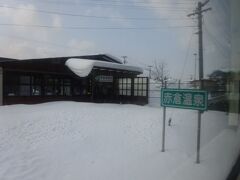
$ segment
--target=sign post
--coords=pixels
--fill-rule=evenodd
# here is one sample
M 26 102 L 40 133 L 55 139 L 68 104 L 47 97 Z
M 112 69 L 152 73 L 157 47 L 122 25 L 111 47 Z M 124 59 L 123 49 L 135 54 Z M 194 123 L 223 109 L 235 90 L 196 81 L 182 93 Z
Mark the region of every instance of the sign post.
M 163 121 L 162 136 L 162 152 L 165 152 L 165 129 L 166 115 L 166 108 L 167 107 L 163 106 Z M 166 89 L 167 84 L 166 80 L 164 83 L 164 89 Z
M 202 90 L 188 89 L 172 89 L 162 88 L 161 91 L 161 104 L 164 108 L 163 115 L 163 141 L 162 152 L 164 152 L 165 134 L 165 129 L 166 107 L 168 107 L 186 109 L 198 110 L 198 125 L 197 134 L 198 132 L 197 139 L 197 159 L 196 163 L 200 163 L 200 143 L 201 123 L 201 113 L 206 110 L 207 110 L 207 106 L 208 96 L 207 91 Z
M 199 109 L 198 114 L 198 122 L 197 137 L 197 152 L 196 163 L 199 164 L 200 162 L 200 141 L 201 137 L 200 139 L 201 135 L 201 112 Z

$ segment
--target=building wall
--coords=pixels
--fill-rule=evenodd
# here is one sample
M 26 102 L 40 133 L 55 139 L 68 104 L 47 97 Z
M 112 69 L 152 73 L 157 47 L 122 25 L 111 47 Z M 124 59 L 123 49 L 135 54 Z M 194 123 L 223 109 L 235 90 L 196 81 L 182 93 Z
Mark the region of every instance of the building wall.
M 148 104 L 148 79 L 145 77 L 141 77 L 137 78 L 136 75 L 122 72 L 117 72 L 105 70 L 94 70 L 89 77 L 84 78 L 80 78 L 73 74 L 65 74 L 38 72 L 16 71 L 19 69 L 4 70 L 3 77 L 3 105 L 18 104 L 32 104 L 53 101 L 65 101 L 69 100 L 74 101 L 84 101 L 114 103 L 121 103 L 144 104 Z
M 1 66 L 0 68 L 0 105 L 4 104 L 3 103 L 3 70 Z

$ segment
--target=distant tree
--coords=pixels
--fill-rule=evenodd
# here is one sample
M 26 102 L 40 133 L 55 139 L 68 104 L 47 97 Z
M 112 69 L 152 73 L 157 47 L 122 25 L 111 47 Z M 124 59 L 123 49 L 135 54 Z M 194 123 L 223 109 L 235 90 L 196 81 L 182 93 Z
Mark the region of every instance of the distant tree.
M 169 77 L 169 71 L 167 67 L 167 64 L 163 62 L 155 61 L 154 62 L 152 73 L 152 76 L 154 80 L 161 82 L 162 86 L 164 84 L 164 80 L 165 80 L 169 79 L 170 75 Z
M 219 89 L 225 89 L 226 87 L 227 82 L 230 78 L 231 77 L 231 73 L 230 71 L 226 72 L 220 70 L 217 70 L 213 71 L 209 76 L 208 74 L 209 79 L 215 81 L 218 87 L 215 88 Z

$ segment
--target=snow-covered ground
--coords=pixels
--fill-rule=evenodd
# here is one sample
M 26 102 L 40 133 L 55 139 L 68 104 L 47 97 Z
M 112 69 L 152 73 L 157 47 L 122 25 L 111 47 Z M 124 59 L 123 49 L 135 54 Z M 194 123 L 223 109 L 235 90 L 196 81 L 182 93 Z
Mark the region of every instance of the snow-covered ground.
M 166 152 L 161 152 L 162 114 L 162 109 L 158 107 L 139 106 L 133 105 L 101 104 L 67 102 L 55 102 L 35 105 L 16 105 L 0 107 L 0 180 L 17 180 L 21 179 L 28 180 L 97 180 L 153 180 L 166 179 L 171 180 L 175 179 L 190 180 L 194 179 L 215 180 L 224 180 L 234 162 L 240 146 L 239 137 L 239 132 L 228 127 L 226 113 L 211 111 L 204 113 L 202 123 L 201 164 L 195 164 L 196 136 L 197 115 L 195 111 L 174 109 L 168 109 L 167 116 L 172 118 L 172 126 L 166 128 Z

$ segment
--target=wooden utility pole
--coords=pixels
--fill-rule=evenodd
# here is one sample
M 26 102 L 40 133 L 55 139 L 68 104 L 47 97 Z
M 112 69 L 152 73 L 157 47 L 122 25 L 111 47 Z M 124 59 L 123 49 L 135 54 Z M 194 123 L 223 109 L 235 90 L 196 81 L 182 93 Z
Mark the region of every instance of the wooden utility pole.
M 202 13 L 210 10 L 213 8 L 202 9 L 205 5 L 209 3 L 210 0 L 206 0 L 204 3 L 200 2 L 198 2 L 198 5 L 196 9 L 193 13 L 186 15 L 189 17 L 197 15 L 198 23 L 198 34 L 199 50 L 199 54 L 198 52 L 199 58 L 199 73 L 200 89 L 203 89 L 203 80 L 204 76 L 203 65 L 203 41 L 202 24 L 202 17 L 203 17 Z M 197 139 L 197 154 L 196 163 L 200 163 L 200 146 L 201 128 L 201 115 L 202 111 L 198 111 L 198 122 Z
M 126 64 L 127 62 L 126 58 L 127 60 L 127 56 L 122 56 L 123 60 L 123 64 Z
M 150 65 L 148 66 L 149 68 L 149 79 L 151 79 L 151 75 L 152 67 L 154 67 Z

